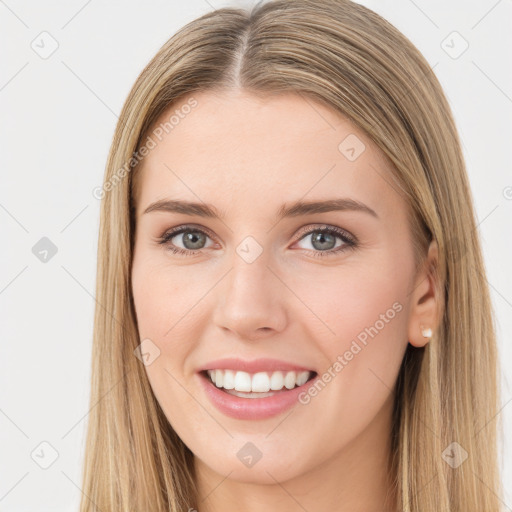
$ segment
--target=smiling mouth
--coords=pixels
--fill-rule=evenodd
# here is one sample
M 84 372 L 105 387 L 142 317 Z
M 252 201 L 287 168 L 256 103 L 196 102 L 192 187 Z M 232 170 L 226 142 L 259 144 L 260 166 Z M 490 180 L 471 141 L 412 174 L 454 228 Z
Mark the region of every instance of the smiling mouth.
M 200 372 L 203 377 L 222 391 L 231 395 L 243 398 L 263 398 L 272 396 L 276 394 L 283 393 L 304 385 L 308 382 L 316 377 L 317 373 L 314 371 L 280 371 L 249 373 L 248 372 L 225 369 L 217 369 L 213 370 L 205 370 Z

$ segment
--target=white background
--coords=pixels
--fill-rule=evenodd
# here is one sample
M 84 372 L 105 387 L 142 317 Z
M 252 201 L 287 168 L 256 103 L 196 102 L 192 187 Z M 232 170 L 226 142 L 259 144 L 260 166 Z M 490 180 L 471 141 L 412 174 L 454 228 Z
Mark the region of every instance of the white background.
M 136 77 L 160 47 L 180 26 L 213 9 L 228 5 L 245 6 L 252 2 L 188 1 L 95 1 L 39 2 L 0 0 L 0 41 L 3 59 L 0 71 L 1 166 L 0 217 L 2 236 L 0 287 L 1 326 L 0 389 L 0 511 L 77 511 L 81 492 L 79 488 L 88 403 L 99 206 L 91 191 L 101 184 L 107 155 L 119 111 Z M 512 329 L 512 280 L 509 266 L 512 259 L 512 199 L 511 144 L 512 140 L 511 1 L 367 0 L 360 2 L 384 16 L 414 42 L 427 59 L 444 87 L 460 131 L 477 213 L 496 318 L 504 376 L 501 414 L 508 432 L 512 425 L 512 351 L 510 342 Z M 507 489 L 506 510 L 512 510 L 512 445 L 508 436 L 503 457 L 503 481 Z M 441 43 L 455 30 L 470 44 L 457 60 L 447 54 Z M 44 30 L 59 43 L 56 51 L 44 60 L 30 46 Z M 42 237 L 48 237 L 59 250 L 46 264 L 38 260 L 31 249 Z M 49 469 L 42 469 L 31 457 L 32 450 L 51 458 L 51 449 L 40 442 L 49 442 L 59 455 Z M 456 50 L 463 41 L 457 38 L 453 44 Z

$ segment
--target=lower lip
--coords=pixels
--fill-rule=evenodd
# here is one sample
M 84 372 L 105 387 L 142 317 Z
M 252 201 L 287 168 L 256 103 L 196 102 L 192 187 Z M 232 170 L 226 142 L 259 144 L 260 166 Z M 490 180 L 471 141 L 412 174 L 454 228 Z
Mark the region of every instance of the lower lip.
M 296 387 L 290 390 L 280 391 L 271 396 L 262 398 L 244 398 L 232 395 L 217 387 L 208 377 L 201 373 L 198 373 L 206 394 L 215 407 L 221 412 L 226 415 L 237 419 L 250 420 L 254 420 L 263 419 L 275 416 L 291 408 L 293 405 L 298 403 L 298 396 L 309 387 L 318 376 L 317 375 L 301 386 Z

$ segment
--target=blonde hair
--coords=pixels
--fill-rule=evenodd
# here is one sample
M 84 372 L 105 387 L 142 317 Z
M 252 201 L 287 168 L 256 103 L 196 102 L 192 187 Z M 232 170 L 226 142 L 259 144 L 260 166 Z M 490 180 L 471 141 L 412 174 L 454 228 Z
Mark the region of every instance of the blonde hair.
M 134 199 L 139 153 L 149 131 L 170 107 L 195 91 L 241 89 L 260 95 L 295 93 L 327 105 L 360 127 L 392 162 L 395 181 L 411 208 L 411 224 L 419 269 L 431 239 L 438 243 L 439 263 L 432 270 L 440 299 L 441 324 L 425 348 L 418 349 L 409 344 L 396 384 L 392 444 L 392 465 L 400 511 L 433 512 L 460 510 L 467 512 L 498 512 L 501 490 L 497 456 L 499 373 L 494 321 L 468 180 L 455 124 L 441 86 L 425 59 L 406 37 L 375 12 L 347 0 L 276 0 L 256 5 L 251 11 L 226 7 L 207 14 L 182 27 L 160 50 L 138 77 L 123 107 L 109 153 L 102 193 L 93 351 L 91 401 L 84 467 L 81 512 L 146 510 L 149 505 L 153 512 L 180 511 L 199 506 L 192 454 L 171 427 L 151 390 L 143 364 L 133 355 L 139 340 L 130 279 L 134 237 Z M 455 441 L 469 454 L 460 467 L 450 467 L 442 453 Z

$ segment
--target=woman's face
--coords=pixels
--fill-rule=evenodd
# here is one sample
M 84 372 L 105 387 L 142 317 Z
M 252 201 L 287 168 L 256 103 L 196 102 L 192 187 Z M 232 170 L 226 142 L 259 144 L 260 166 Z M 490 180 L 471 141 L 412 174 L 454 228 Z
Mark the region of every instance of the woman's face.
M 164 124 L 176 110 L 170 125 L 154 129 L 141 172 L 136 208 L 136 237 L 132 276 L 133 294 L 146 372 L 156 397 L 174 430 L 195 455 L 197 464 L 204 470 L 245 482 L 273 483 L 305 474 L 322 465 L 384 453 L 390 433 L 392 390 L 408 342 L 421 345 L 420 325 L 430 300 L 418 300 L 429 291 L 429 281 L 416 274 L 407 205 L 398 193 L 387 161 L 370 139 L 337 113 L 311 100 L 290 94 L 261 100 L 247 93 L 201 92 L 177 105 L 160 119 Z M 229 387 L 261 389 L 260 394 L 236 396 L 208 380 L 207 369 L 217 370 L 211 375 Z M 270 398 L 263 390 L 272 384 L 276 388 Z

